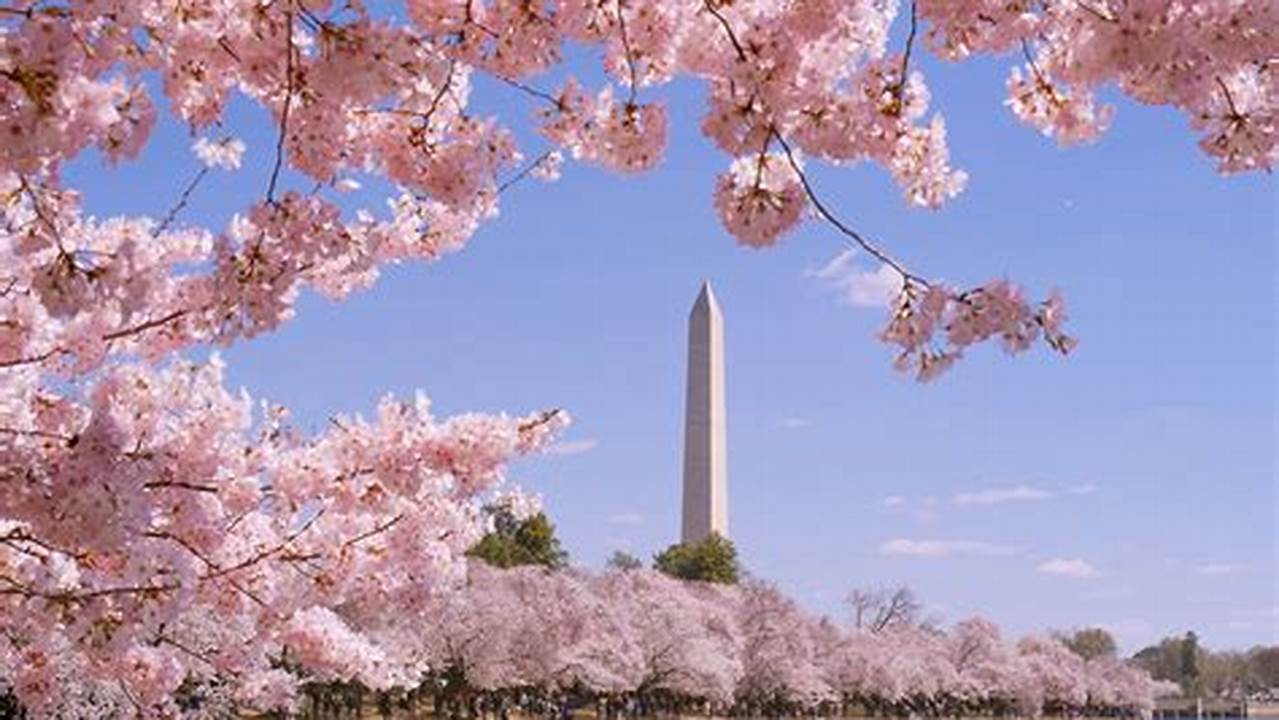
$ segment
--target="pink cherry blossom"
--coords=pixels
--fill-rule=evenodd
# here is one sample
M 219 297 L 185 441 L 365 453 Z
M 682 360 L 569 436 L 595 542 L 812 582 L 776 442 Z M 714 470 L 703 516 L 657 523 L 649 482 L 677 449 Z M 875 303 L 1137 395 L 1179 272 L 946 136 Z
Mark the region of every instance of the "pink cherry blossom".
M 784 157 L 774 153 L 765 153 L 736 159 L 728 172 L 720 176 L 715 193 L 715 204 L 725 227 L 744 244 L 758 248 L 774 244 L 780 235 L 792 229 L 798 224 L 807 205 L 807 200 L 798 176 Z
M 193 149 L 199 159 L 208 167 L 216 167 L 228 170 L 233 170 L 239 168 L 245 148 L 243 141 L 233 138 L 223 138 L 213 141 L 201 136 L 193 145 Z

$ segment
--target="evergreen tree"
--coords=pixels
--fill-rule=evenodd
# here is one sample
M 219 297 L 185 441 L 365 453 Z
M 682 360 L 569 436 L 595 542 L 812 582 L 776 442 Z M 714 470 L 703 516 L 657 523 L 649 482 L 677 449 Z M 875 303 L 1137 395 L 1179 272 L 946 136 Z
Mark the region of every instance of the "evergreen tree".
M 712 533 L 701 540 L 693 543 L 681 543 L 673 544 L 654 558 L 654 569 L 676 578 L 728 584 L 737 583 L 740 570 L 734 545 L 731 541 L 716 533 Z
M 540 565 L 550 569 L 561 569 L 567 565 L 568 555 L 555 535 L 555 528 L 544 513 L 539 513 L 521 521 L 505 508 L 491 508 L 495 528 L 467 551 L 467 555 L 481 560 L 497 568 L 507 568 L 524 565 Z

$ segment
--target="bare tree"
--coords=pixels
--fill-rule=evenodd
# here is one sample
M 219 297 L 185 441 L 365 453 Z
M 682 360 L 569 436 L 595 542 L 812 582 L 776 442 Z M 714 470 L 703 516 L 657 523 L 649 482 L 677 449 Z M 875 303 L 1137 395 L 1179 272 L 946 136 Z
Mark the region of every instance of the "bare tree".
M 903 585 L 893 589 L 882 588 L 862 589 L 855 589 L 847 595 L 846 602 L 850 608 L 854 627 L 877 633 L 893 626 L 919 624 L 921 605 L 911 590 Z

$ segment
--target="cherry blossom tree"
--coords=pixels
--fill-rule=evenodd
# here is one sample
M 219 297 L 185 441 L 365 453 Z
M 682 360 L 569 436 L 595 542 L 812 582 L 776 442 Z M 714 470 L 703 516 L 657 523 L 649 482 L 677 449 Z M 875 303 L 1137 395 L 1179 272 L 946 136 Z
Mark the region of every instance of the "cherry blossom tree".
M 304 291 L 339 299 L 372 285 L 388 263 L 433 260 L 462 248 L 513 182 L 555 177 L 565 156 L 629 174 L 653 167 L 662 157 L 668 124 L 658 87 L 678 77 L 698 78 L 708 90 L 702 131 L 725 155 L 725 170 L 707 185 L 727 231 L 745 246 L 768 247 L 812 215 L 899 275 L 902 289 L 882 336 L 898 353 L 896 365 L 929 380 L 978 342 L 993 340 L 1018 353 L 1042 338 L 1054 351 L 1070 351 L 1061 296 L 1034 305 L 1020 287 L 1002 278 L 962 290 L 909 270 L 824 200 L 804 168 L 869 161 L 892 175 L 908 204 L 936 208 L 963 190 L 968 177 L 950 163 L 945 126 L 912 59 L 925 49 L 952 61 L 982 54 L 1013 55 L 1008 105 L 1020 119 L 1062 143 L 1086 142 L 1103 132 L 1112 112 L 1095 98 L 1102 86 L 1181 112 L 1224 173 L 1268 170 L 1274 164 L 1279 12 L 1273 2 L 1118 0 L 702 0 L 551 0 L 409 0 L 388 10 L 353 0 L 10 0 L 0 5 L 0 358 L 0 670 L 32 713 L 55 715 L 68 677 L 140 715 L 171 715 L 182 684 L 203 677 L 250 706 L 277 707 L 293 702 L 297 680 L 354 679 L 377 689 L 411 681 L 422 661 L 400 643 L 390 608 L 418 607 L 465 580 L 461 554 L 484 530 L 480 509 L 501 482 L 506 460 L 538 449 L 567 419 L 563 412 L 436 419 L 426 400 L 381 402 L 373 419 L 336 418 L 327 432 L 307 436 L 289 426 L 287 411 L 225 388 L 220 360 L 190 362 L 207 349 L 253 338 L 290 320 Z M 170 204 L 143 215 L 91 216 L 66 170 L 76 162 L 124 163 L 138 156 L 160 120 L 188 126 L 200 169 Z M 208 173 L 237 170 L 246 149 L 224 112 L 233 97 L 257 104 L 272 121 L 274 142 L 260 196 L 219 228 L 189 223 L 183 210 Z M 491 77 L 527 98 L 547 147 L 518 148 L 507 118 L 480 116 L 469 103 L 475 77 Z M 607 80 L 598 88 L 547 80 L 569 42 L 601 49 Z M 337 198 L 367 174 L 394 186 L 385 208 L 344 212 Z M 721 689 L 741 660 L 728 658 L 704 681 Z M 905 43 L 890 45 L 892 23 L 904 24 Z
M 742 672 L 738 626 L 727 599 L 731 597 L 731 591 L 723 588 L 694 587 L 655 571 L 639 569 L 631 571 L 607 573 L 598 589 L 629 627 L 631 636 L 639 651 L 639 667 L 632 689 L 643 692 L 658 690 L 680 695 L 704 697 L 713 701 L 726 702 L 732 699 Z
M 814 704 L 830 698 L 833 693 L 817 660 L 814 633 L 811 628 L 815 620 L 800 610 L 796 604 L 773 586 L 756 581 L 744 584 L 739 592 L 739 620 L 743 642 L 743 674 L 738 691 L 739 699 L 767 711 L 772 703 L 791 703 Z
M 622 708 L 628 698 L 639 715 L 658 709 L 698 714 L 712 708 L 738 714 L 830 713 L 853 704 L 891 714 L 944 717 L 987 712 L 1036 714 L 1050 712 L 1140 713 L 1151 709 L 1154 696 L 1166 691 L 1142 672 L 1111 658 L 1084 661 L 1056 639 L 1032 636 L 1016 642 L 1005 640 L 996 626 L 981 617 L 965 620 L 948 629 L 899 624 L 874 632 L 812 616 L 774 587 L 754 580 L 738 586 L 676 580 L 652 570 L 610 571 L 597 575 L 578 570 L 551 572 L 534 568 L 503 570 L 475 566 L 463 591 L 441 596 L 437 617 L 428 612 L 419 638 L 449 650 L 433 659 L 434 671 L 472 699 L 487 697 L 561 698 L 568 694 Z

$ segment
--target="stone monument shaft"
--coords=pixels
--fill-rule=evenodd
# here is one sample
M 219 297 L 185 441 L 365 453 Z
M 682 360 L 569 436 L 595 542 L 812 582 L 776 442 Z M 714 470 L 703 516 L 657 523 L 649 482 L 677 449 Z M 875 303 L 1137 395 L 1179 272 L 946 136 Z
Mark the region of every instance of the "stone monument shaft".
M 727 466 L 723 314 L 708 281 L 704 283 L 690 313 L 684 438 L 682 542 L 696 542 L 713 532 L 728 537 L 727 490 Z

